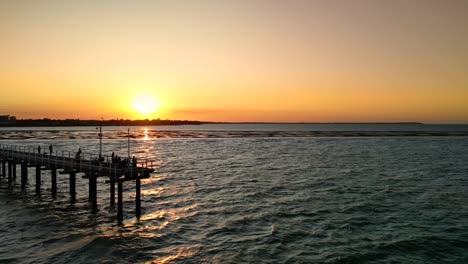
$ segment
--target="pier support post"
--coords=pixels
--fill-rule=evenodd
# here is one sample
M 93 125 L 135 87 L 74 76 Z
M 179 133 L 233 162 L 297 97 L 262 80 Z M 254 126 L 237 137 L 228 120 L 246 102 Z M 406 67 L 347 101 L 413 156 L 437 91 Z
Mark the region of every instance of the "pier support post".
M 12 173 L 13 179 L 16 179 L 16 165 L 17 165 L 15 160 L 12 160 Z
M 36 189 L 36 193 L 38 194 L 40 193 L 41 181 L 41 166 L 37 164 L 36 165 L 36 184 L 35 182 Z
M 11 183 L 12 179 L 12 161 L 10 161 L 12 160 L 8 161 L 8 182 Z
M 123 221 L 123 183 L 121 180 L 117 180 L 118 182 L 118 208 L 117 212 L 118 224 L 121 225 Z
M 115 176 L 110 176 L 110 205 L 113 209 L 115 206 Z
M 24 189 L 26 188 L 26 185 L 28 177 L 27 173 L 28 173 L 27 167 L 27 163 L 24 161 L 22 161 L 21 164 L 21 188 Z
M 92 190 L 92 175 L 93 173 L 89 171 L 86 176 L 88 177 L 88 192 L 89 202 L 93 201 L 92 200 L 93 191 Z
M 2 163 L 2 176 L 5 177 L 6 175 L 6 162 L 3 158 Z
M 135 199 L 136 211 L 136 217 L 139 218 L 140 218 L 141 214 L 141 180 L 137 175 L 136 184 L 136 195 Z
M 70 171 L 69 184 L 69 186 L 70 190 L 69 190 L 71 198 L 71 203 L 75 203 L 76 199 L 76 172 L 74 171 Z
M 97 177 L 96 173 L 91 173 L 89 176 L 89 199 L 91 203 L 92 207 L 92 213 L 97 213 Z
M 53 198 L 56 198 L 57 186 L 57 171 L 56 167 L 52 167 L 51 170 L 51 194 Z

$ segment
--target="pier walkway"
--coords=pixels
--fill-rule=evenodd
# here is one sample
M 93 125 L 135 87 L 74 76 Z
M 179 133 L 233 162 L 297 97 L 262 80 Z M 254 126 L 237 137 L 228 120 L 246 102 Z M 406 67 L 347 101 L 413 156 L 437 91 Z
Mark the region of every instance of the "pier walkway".
M 21 183 L 21 188 L 25 189 L 28 182 L 28 167 L 35 167 L 35 181 L 36 193 L 40 195 L 42 180 L 42 171 L 50 170 L 51 195 L 55 199 L 57 191 L 57 171 L 61 174 L 69 174 L 69 191 L 71 204 L 76 202 L 76 175 L 79 173 L 84 174 L 82 177 L 88 179 L 89 198 L 93 213 L 97 213 L 97 177 L 104 177 L 109 178 L 105 182 L 110 184 L 110 203 L 112 207 L 115 206 L 115 183 L 117 183 L 117 217 L 120 225 L 123 220 L 123 182 L 128 181 L 135 181 L 135 208 L 136 217 L 141 217 L 141 179 L 149 178 L 154 169 L 153 161 L 138 161 L 134 163 L 125 164 L 113 162 L 112 157 L 95 155 L 81 153 L 78 159 L 72 152 L 61 151 L 50 153 L 39 153 L 37 148 L 0 144 L 0 161 L 1 165 L 0 172 L 2 177 L 8 177 L 9 184 L 16 180 L 16 174 L 17 166 L 20 165 Z

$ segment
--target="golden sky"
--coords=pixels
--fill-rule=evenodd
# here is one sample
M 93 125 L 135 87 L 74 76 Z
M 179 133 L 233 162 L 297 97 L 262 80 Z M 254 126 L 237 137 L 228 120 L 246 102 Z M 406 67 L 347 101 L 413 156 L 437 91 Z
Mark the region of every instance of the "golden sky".
M 21 118 L 78 118 L 82 119 L 141 118 L 161 118 L 217 121 L 334 122 L 378 122 L 417 121 L 432 123 L 468 123 L 468 1 L 394 0 L 383 1 L 293 0 L 289 1 L 263 0 L 109 1 L 18 0 L 0 2 L 0 114 L 11 114 Z M 135 109 L 135 104 L 144 104 L 142 97 L 160 106 L 156 112 L 142 114 Z

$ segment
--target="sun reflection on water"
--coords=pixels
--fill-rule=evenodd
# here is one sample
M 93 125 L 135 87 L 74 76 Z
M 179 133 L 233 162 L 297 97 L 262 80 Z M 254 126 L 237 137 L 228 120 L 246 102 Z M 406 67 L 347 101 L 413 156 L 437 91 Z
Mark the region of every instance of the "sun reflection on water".
M 153 196 L 160 197 L 163 192 L 164 192 L 164 188 L 160 187 L 159 188 L 155 188 L 147 190 L 142 190 L 141 192 L 143 196 Z
M 199 205 L 193 205 L 175 209 L 163 209 L 152 212 L 148 212 L 139 219 L 134 219 L 133 221 L 129 221 L 124 225 L 124 229 L 115 229 L 115 227 L 109 227 L 101 230 L 101 236 L 109 238 L 112 237 L 129 237 L 136 235 L 142 238 L 148 238 L 159 237 L 163 235 L 160 231 L 169 227 L 168 226 L 181 219 L 194 216 L 198 213 L 192 210 Z
M 180 219 L 191 217 L 197 214 L 197 212 L 193 210 L 199 206 L 195 203 L 194 205 L 183 207 L 181 208 L 160 210 L 153 212 L 149 212 L 140 218 L 140 221 L 143 222 L 153 220 L 162 220 L 160 219 L 166 220 L 165 223 L 159 226 L 160 228 L 156 227 L 155 229 L 159 230 L 174 222 L 179 220 Z
M 196 251 L 194 247 L 180 247 L 180 248 L 173 250 L 165 252 L 166 253 L 171 255 L 167 256 L 160 257 L 152 261 L 145 263 L 169 263 L 173 261 L 178 259 L 190 257 L 195 255 Z
M 150 140 L 148 129 L 144 129 L 144 133 L 143 131 L 144 136 L 142 140 L 146 141 Z
M 138 230 L 138 236 L 142 238 L 150 238 L 159 237 L 163 236 L 163 234 L 156 231 L 159 231 L 165 229 L 170 223 L 169 221 L 165 221 L 158 225 L 146 225 Z

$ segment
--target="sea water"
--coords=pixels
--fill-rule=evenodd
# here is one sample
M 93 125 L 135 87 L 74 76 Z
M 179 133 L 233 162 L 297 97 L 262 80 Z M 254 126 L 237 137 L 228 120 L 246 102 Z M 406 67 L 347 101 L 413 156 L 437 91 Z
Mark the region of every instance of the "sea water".
M 159 127 L 132 128 L 130 140 L 131 152 L 141 160 L 145 158 L 155 160 L 156 170 L 152 177 L 142 181 L 142 218 L 134 218 L 134 182 L 124 182 L 124 225 L 119 227 L 115 219 L 116 211 L 109 204 L 109 190 L 104 178 L 98 179 L 98 214 L 92 215 L 88 200 L 87 180 L 77 176 L 77 202 L 70 204 L 67 175 L 58 175 L 58 192 L 56 200 L 50 197 L 49 173 L 43 170 L 41 194 L 36 196 L 32 168 L 27 189 L 22 193 L 19 179 L 10 186 L 5 178 L 0 178 L 0 263 L 288 263 L 468 263 L 468 137 L 280 137 L 259 136 L 215 137 L 190 137 L 192 129 L 166 128 L 188 134 L 184 138 L 158 137 Z M 39 144 L 45 151 L 51 143 L 55 150 L 77 151 L 79 147 L 86 153 L 98 154 L 99 148 L 95 128 L 64 128 L 1 129 L 2 143 L 36 148 Z M 126 128 L 104 129 L 103 153 L 127 156 Z M 217 129 L 227 131 L 265 131 L 261 128 Z M 203 126 L 195 128 L 203 131 Z

